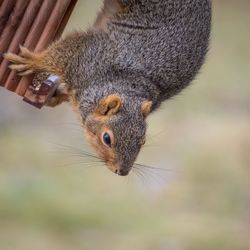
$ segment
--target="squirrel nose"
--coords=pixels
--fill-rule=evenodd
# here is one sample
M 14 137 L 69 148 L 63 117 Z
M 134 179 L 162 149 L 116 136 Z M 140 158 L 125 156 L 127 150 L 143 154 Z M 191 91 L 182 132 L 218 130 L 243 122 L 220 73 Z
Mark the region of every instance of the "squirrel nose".
M 116 173 L 121 176 L 127 176 L 129 174 L 129 170 L 121 169 L 119 170 L 117 170 Z

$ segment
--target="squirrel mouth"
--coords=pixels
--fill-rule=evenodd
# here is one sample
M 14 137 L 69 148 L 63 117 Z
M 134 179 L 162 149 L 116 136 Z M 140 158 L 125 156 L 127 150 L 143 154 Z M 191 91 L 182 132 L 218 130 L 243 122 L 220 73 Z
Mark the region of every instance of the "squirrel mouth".
M 106 162 L 107 167 L 114 173 L 120 176 L 127 176 L 129 174 L 130 170 L 131 169 L 125 169 L 120 167 L 118 163 L 110 162 Z
M 121 169 L 119 170 L 117 170 L 116 174 L 118 174 L 120 176 L 127 176 L 129 174 L 129 170 Z

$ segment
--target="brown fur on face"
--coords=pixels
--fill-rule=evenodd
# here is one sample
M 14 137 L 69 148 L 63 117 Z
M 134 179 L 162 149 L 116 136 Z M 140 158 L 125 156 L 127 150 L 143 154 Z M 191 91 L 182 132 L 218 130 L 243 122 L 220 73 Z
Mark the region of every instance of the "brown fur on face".
M 108 121 L 112 115 L 114 115 L 118 113 L 122 105 L 122 100 L 120 96 L 114 95 L 110 95 L 100 101 L 92 115 L 89 116 L 85 124 L 85 132 L 87 139 L 97 153 L 105 162 L 110 170 L 116 173 L 118 171 L 119 167 L 116 157 L 115 145 L 116 141 L 114 137 L 111 129 L 107 125 Z M 111 147 L 109 147 L 103 143 L 102 138 L 104 132 L 108 132 L 111 137 L 112 141 Z
M 95 123 L 95 127 L 91 127 L 85 126 L 85 134 L 88 141 L 94 149 L 100 158 L 104 160 L 108 167 L 112 172 L 117 173 L 119 167 L 118 166 L 116 158 L 115 145 L 115 140 L 113 137 L 112 143 L 112 147 L 110 148 L 103 144 L 102 140 L 102 136 L 103 132 L 110 131 L 112 131 L 107 127 L 105 127 L 105 126 L 107 119 L 103 119 L 101 116 L 93 115 L 91 123 L 93 122 Z

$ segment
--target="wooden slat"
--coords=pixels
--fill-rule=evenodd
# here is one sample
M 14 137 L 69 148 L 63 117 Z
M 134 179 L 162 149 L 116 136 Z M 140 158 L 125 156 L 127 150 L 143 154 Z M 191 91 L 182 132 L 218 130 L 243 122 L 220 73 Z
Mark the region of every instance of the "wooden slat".
M 28 34 L 25 35 L 25 40 L 23 41 L 18 41 L 17 39 L 17 51 L 18 49 L 18 45 L 21 44 L 31 50 L 34 50 L 41 36 L 46 25 L 48 19 L 51 14 L 53 9 L 55 5 L 55 2 L 50 0 L 45 0 L 41 1 L 38 2 L 41 6 L 38 13 L 35 17 L 35 20 L 33 20 L 33 24 Z M 16 72 L 12 71 L 9 75 L 8 77 L 5 85 L 8 90 L 14 91 L 18 88 L 19 82 L 21 78 L 17 76 Z M 33 5 L 35 1 L 33 0 L 31 2 L 32 15 L 33 13 Z M 8 66 L 8 61 L 7 64 Z
M 77 2 L 77 0 L 71 0 L 67 10 L 59 27 L 59 29 L 58 29 L 56 34 L 55 39 L 56 40 L 60 38 L 67 24 L 72 13 Z
M 6 39 L 6 43 L 10 45 L 9 46 L 7 50 L 8 52 L 17 53 L 18 53 L 19 49 L 19 44 L 23 44 L 27 36 L 34 21 L 41 6 L 43 0 L 32 0 L 27 7 L 24 15 L 18 27 L 12 40 L 13 41 L 7 41 Z M 5 81 L 8 77 L 10 73 L 10 71 L 8 68 L 9 63 L 5 60 L 1 63 L 0 68 L 0 84 L 4 85 L 5 84 L 6 88 L 14 92 L 18 83 L 19 82 L 13 82 L 12 85 L 8 85 Z
M 48 46 L 53 40 L 54 39 L 57 32 L 65 14 L 69 6 L 70 2 L 71 1 L 65 0 L 60 0 L 62 1 L 57 1 L 57 2 L 52 12 L 48 21 L 41 37 L 35 49 L 35 51 L 40 51 L 44 48 Z M 32 80 L 31 76 L 27 77 L 23 77 L 19 83 L 17 89 L 16 88 L 16 93 L 21 96 L 24 96 L 25 92 L 27 89 Z
M 14 7 L 14 8 L 9 18 L 5 28 L 2 33 L 0 39 L 0 51 L 3 52 L 8 48 L 8 43 L 5 41 L 10 41 L 13 37 L 15 34 L 17 28 L 25 12 L 26 6 L 28 5 L 29 1 L 30 0 L 19 0 Z M 1 63 L 1 59 L 0 57 L 0 61 Z
M 59 2 L 58 0 L 49 19 L 41 37 L 36 47 L 35 51 L 39 51 L 41 50 L 50 43 L 52 42 L 55 37 L 65 14 L 69 6 L 70 2 L 71 1 L 65 0 L 60 0 Z
M 14 50 L 9 50 L 10 44 L 10 40 L 12 45 L 14 43 L 13 42 L 17 36 L 17 31 L 20 26 L 20 20 L 22 20 L 25 14 L 26 7 L 29 2 L 30 1 L 25 0 L 21 0 L 16 3 L 16 4 L 10 16 L 5 28 L 2 33 L 0 39 L 0 49 L 1 53 L 5 53 L 7 51 L 18 52 L 18 44 L 16 44 L 16 46 L 12 48 Z M 4 84 L 10 72 L 8 68 L 8 62 L 6 61 L 1 62 L 2 57 L 0 60 L 1 65 L 0 66 L 0 83 Z M 21 36 L 25 37 L 25 30 L 22 30 Z M 17 37 L 19 37 L 18 42 L 20 42 L 20 35 Z M 28 27 L 27 22 L 25 26 L 26 27 Z
M 1 61 L 1 55 L 6 52 L 19 53 L 19 44 L 23 45 L 33 51 L 40 51 L 47 47 L 52 41 L 60 36 L 68 20 L 77 1 L 78 0 L 0 0 L 0 85 L 11 91 L 16 92 L 19 96 L 24 96 L 28 87 L 32 82 L 33 76 L 25 77 L 21 78 L 17 76 L 15 72 L 8 69 L 9 63 L 5 60 Z
M 9 18 L 9 16 L 16 2 L 15 0 L 4 0 L 0 8 L 0 35 L 4 29 L 7 22 Z
M 24 101 L 39 109 L 43 107 L 47 101 L 54 93 L 56 89 L 60 82 L 60 81 L 59 77 L 56 82 L 50 82 L 50 87 L 45 89 L 47 89 L 45 95 L 41 96 L 39 96 L 40 91 L 39 90 L 43 88 L 45 86 L 47 86 L 48 78 L 49 77 L 48 73 L 41 73 L 36 75 L 36 77 L 32 80 L 32 84 L 30 84 L 25 93 L 24 97 Z M 62 21 L 56 34 L 55 39 L 57 39 L 61 36 L 68 21 L 77 2 L 77 0 L 72 0 L 64 16 Z M 39 86 L 40 84 L 40 88 L 37 92 L 37 86 Z

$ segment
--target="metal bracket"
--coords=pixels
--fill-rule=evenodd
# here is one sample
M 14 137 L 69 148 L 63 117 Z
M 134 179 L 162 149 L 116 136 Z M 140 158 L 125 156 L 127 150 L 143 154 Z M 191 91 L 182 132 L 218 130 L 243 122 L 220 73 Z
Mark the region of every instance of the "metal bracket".
M 43 82 L 40 85 L 34 86 L 34 84 L 31 84 L 28 88 L 24 96 L 23 102 L 24 101 L 39 109 L 41 109 L 54 94 L 55 94 L 56 90 L 61 82 L 60 78 L 59 77 L 55 75 L 51 75 Z

